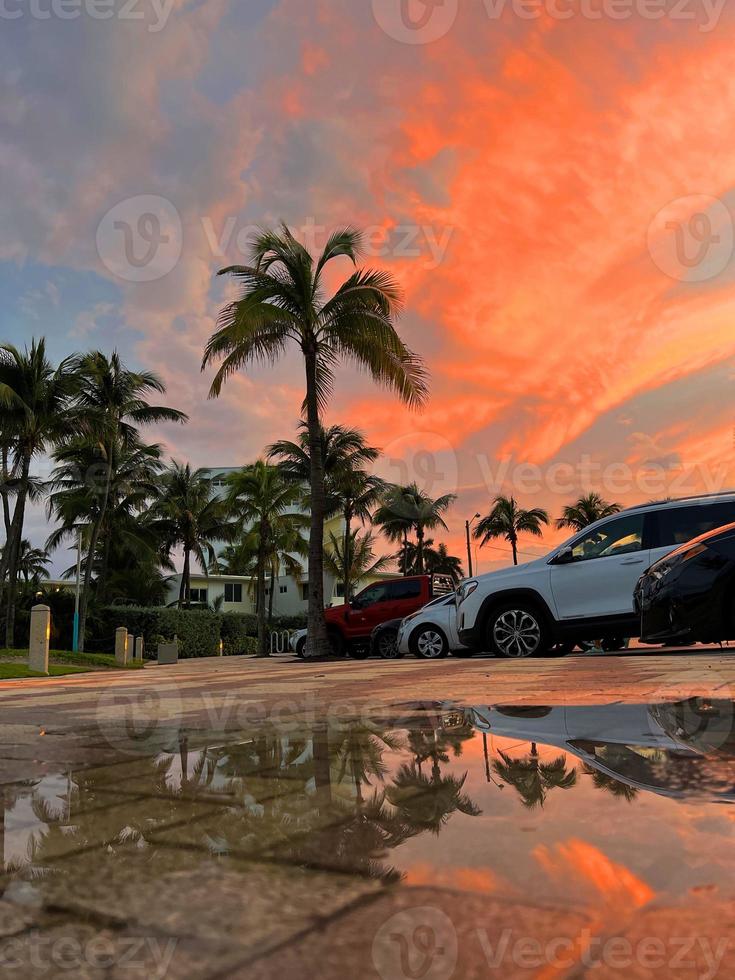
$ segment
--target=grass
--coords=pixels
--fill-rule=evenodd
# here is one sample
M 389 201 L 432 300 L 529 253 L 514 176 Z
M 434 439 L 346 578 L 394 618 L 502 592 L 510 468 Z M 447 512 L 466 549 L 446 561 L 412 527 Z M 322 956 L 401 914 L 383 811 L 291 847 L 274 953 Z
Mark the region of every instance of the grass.
M 29 670 L 27 664 L 0 663 L 0 680 L 29 678 L 45 676 L 37 672 Z M 49 676 L 61 676 L 89 672 L 91 668 L 71 665 L 49 665 Z
M 114 656 L 105 654 L 81 653 L 74 653 L 70 651 L 59 651 L 51 650 L 49 656 L 49 664 L 63 667 L 74 666 L 91 669 L 121 669 L 117 664 Z M 28 654 L 26 649 L 0 649 L 0 661 L 7 660 L 26 659 Z M 144 662 L 136 661 L 131 661 L 122 669 L 135 670 L 142 669 Z M 78 671 L 62 671 L 61 673 L 73 673 Z M 0 668 L 7 665 L 0 664 Z

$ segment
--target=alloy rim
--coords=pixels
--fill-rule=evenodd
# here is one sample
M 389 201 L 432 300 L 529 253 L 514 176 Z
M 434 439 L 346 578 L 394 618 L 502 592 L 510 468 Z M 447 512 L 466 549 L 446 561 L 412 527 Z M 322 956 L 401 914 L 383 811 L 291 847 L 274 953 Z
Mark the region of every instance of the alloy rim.
M 382 658 L 387 659 L 395 659 L 398 653 L 397 639 L 397 635 L 389 635 L 381 636 L 379 643 L 379 651 Z
M 537 620 L 525 610 L 507 610 L 495 622 L 493 630 L 493 636 L 496 646 L 504 656 L 509 657 L 523 658 L 533 656 L 539 648 L 541 640 L 541 629 Z
M 421 656 L 428 659 L 440 657 L 442 655 L 444 647 L 443 639 L 436 631 L 427 630 L 418 637 L 417 644 L 417 649 Z

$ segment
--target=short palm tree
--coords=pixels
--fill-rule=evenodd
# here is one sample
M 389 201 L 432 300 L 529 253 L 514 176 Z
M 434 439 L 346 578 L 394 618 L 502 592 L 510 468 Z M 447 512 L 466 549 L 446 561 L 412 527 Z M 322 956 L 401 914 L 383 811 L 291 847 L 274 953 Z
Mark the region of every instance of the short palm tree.
M 543 536 L 542 526 L 549 524 L 549 514 L 541 508 L 523 509 L 519 507 L 514 497 L 499 496 L 494 500 L 491 512 L 479 521 L 473 532 L 475 538 L 484 546 L 494 539 L 502 538 L 509 542 L 512 549 L 514 565 L 518 565 L 518 535 L 524 533 L 537 537 Z
M 393 555 L 376 556 L 375 547 L 376 541 L 374 535 L 369 532 L 361 535 L 357 530 L 350 532 L 349 542 L 345 539 L 341 539 L 330 533 L 325 549 L 325 567 L 341 582 L 349 582 L 351 589 L 363 578 L 388 569 L 394 561 Z M 352 591 L 344 594 L 345 603 L 349 603 L 352 596 Z
M 463 576 L 462 562 L 460 558 L 449 554 L 447 544 L 441 543 L 434 548 L 434 540 L 429 538 L 424 541 L 424 570 L 426 574 L 439 574 L 448 575 L 457 583 Z M 417 547 L 409 542 L 408 549 L 408 556 L 409 566 L 412 570 L 416 569 L 416 557 Z
M 269 656 L 266 644 L 266 606 L 265 602 L 266 576 L 269 567 L 279 555 L 278 545 L 279 535 L 283 547 L 283 536 L 291 532 L 286 548 L 290 544 L 296 547 L 299 529 L 305 522 L 303 515 L 293 510 L 301 502 L 302 489 L 292 481 L 287 480 L 279 468 L 259 460 L 254 464 L 227 476 L 227 497 L 229 506 L 242 524 L 250 528 L 257 548 L 256 569 L 258 636 L 258 656 L 265 657 Z
M 374 463 L 380 455 L 380 450 L 368 445 L 361 432 L 337 424 L 321 430 L 322 453 L 325 475 L 325 486 L 328 516 L 341 514 L 345 523 L 343 551 L 348 552 L 352 539 L 352 523 L 356 520 L 366 523 L 386 490 L 386 482 L 366 471 L 365 466 Z M 308 430 L 305 424 L 301 422 L 298 442 L 279 441 L 268 448 L 268 458 L 276 459 L 286 475 L 308 486 L 310 469 Z M 351 560 L 345 560 L 343 567 L 343 594 L 350 597 L 355 580 L 350 578 Z
M 408 547 L 408 533 L 415 533 L 416 537 L 415 563 L 414 570 L 416 574 L 424 574 L 425 531 L 439 528 L 448 529 L 443 516 L 456 499 L 456 495 L 449 494 L 433 499 L 414 483 L 408 486 L 391 488 L 374 517 L 375 523 L 380 526 L 388 539 L 392 541 L 403 540 L 404 557 L 403 562 L 404 574 L 409 574 Z
M 13 647 L 20 553 L 27 501 L 38 494 L 38 483 L 30 476 L 33 459 L 70 433 L 79 420 L 70 404 L 78 384 L 78 374 L 74 360 L 68 357 L 55 368 L 47 358 L 45 340 L 31 342 L 31 347 L 21 350 L 9 344 L 0 346 L 0 427 L 2 431 L 4 473 L 3 498 L 8 533 L 0 569 L 0 580 L 7 580 L 5 646 Z M 11 518 L 8 499 L 11 492 L 15 499 Z
M 601 519 L 611 516 L 620 512 L 622 507 L 618 504 L 605 501 L 598 493 L 592 492 L 587 495 L 583 495 L 573 504 L 564 507 L 562 517 L 556 521 L 556 528 L 561 529 L 568 528 L 574 531 L 580 531 Z
M 151 513 L 153 524 L 160 536 L 166 555 L 175 547 L 182 547 L 184 557 L 179 596 L 179 607 L 190 608 L 191 558 L 193 554 L 206 575 L 209 566 L 215 559 L 215 543 L 229 540 L 235 534 L 235 524 L 231 521 L 228 505 L 216 495 L 207 471 L 202 469 L 192 470 L 189 464 L 183 464 L 173 461 L 162 477 L 160 496 Z
M 351 228 L 331 234 L 322 254 L 315 259 L 284 224 L 278 231 L 263 231 L 252 243 L 250 265 L 225 268 L 220 274 L 230 274 L 242 285 L 242 297 L 228 304 L 219 315 L 218 328 L 206 345 L 202 367 L 221 361 L 210 390 L 210 397 L 217 397 L 227 379 L 242 368 L 257 362 L 276 363 L 291 344 L 300 351 L 304 361 L 306 384 L 304 411 L 309 437 L 311 523 L 309 561 L 308 656 L 327 655 L 329 650 L 324 613 L 323 562 L 324 522 L 327 511 L 324 464 L 321 440 L 321 417 L 332 393 L 336 363 L 343 358 L 368 372 L 375 381 L 395 391 L 402 400 L 413 407 L 422 404 L 428 392 L 424 364 L 405 346 L 394 325 L 400 309 L 400 291 L 392 276 L 384 271 L 357 270 L 327 299 L 325 273 L 333 261 L 343 256 L 356 265 L 361 249 L 361 236 Z
M 118 353 L 114 351 L 109 357 L 98 350 L 75 358 L 74 366 L 80 378 L 80 388 L 75 400 L 75 410 L 78 414 L 80 431 L 98 450 L 105 463 L 105 468 L 98 485 L 99 502 L 96 517 L 91 526 L 88 543 L 88 553 L 79 610 L 79 647 L 83 649 L 91 580 L 97 548 L 108 505 L 114 470 L 115 447 L 119 445 L 126 449 L 139 445 L 138 427 L 165 422 L 186 422 L 188 417 L 183 413 L 166 407 L 149 405 L 146 399 L 151 393 L 165 393 L 165 384 L 155 373 L 132 371 L 123 364 Z
M 31 542 L 22 538 L 18 563 L 18 572 L 26 585 L 37 584 L 42 578 L 48 578 L 48 567 L 50 560 L 47 551 L 32 546 Z

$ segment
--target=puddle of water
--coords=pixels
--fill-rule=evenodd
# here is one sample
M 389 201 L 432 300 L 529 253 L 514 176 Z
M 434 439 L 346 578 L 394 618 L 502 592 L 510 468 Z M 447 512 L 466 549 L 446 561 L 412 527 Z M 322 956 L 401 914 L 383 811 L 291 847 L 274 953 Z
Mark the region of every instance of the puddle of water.
M 62 772 L 37 780 L 0 787 L 0 893 L 50 878 L 86 853 L 100 853 L 106 861 L 124 861 L 133 852 L 152 862 L 185 853 L 218 863 L 254 858 L 303 867 L 337 869 L 384 880 L 436 885 L 521 900 L 615 911 L 635 911 L 655 899 L 682 903 L 706 893 L 730 900 L 734 893 L 735 704 L 695 698 L 674 704 L 517 708 L 511 706 L 403 705 L 382 721 L 325 722 L 293 732 L 260 727 L 224 745 L 211 745 L 200 732 L 181 739 L 176 750 L 147 758 L 122 758 L 118 765 Z

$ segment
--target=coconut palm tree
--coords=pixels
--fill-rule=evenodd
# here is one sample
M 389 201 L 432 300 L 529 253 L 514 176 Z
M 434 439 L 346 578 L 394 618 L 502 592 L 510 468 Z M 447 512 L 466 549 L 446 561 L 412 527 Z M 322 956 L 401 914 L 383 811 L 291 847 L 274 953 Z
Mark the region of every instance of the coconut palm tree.
M 231 274 L 243 287 L 242 297 L 226 306 L 219 315 L 218 329 L 206 345 L 202 367 L 222 360 L 209 392 L 212 397 L 218 396 L 226 380 L 242 368 L 257 362 L 275 363 L 292 344 L 301 352 L 304 361 L 306 389 L 304 410 L 309 436 L 311 522 L 309 568 L 308 656 L 327 656 L 329 649 L 324 613 L 323 564 L 324 524 L 327 508 L 321 437 L 321 418 L 333 389 L 337 361 L 344 359 L 367 371 L 375 381 L 393 390 L 407 405 L 420 406 L 427 396 L 427 381 L 423 364 L 400 339 L 394 324 L 400 309 L 400 291 L 390 273 L 357 269 L 327 300 L 325 274 L 332 261 L 343 256 L 356 265 L 361 249 L 361 236 L 351 228 L 331 234 L 322 254 L 316 259 L 296 240 L 285 224 L 277 231 L 263 231 L 251 245 L 251 265 L 223 269 L 221 274 Z
M 26 585 L 38 583 L 41 579 L 48 578 L 48 567 L 51 562 L 47 551 L 42 549 L 32 547 L 31 542 L 22 538 L 18 563 L 18 571 Z
M 322 460 L 324 465 L 327 516 L 341 514 L 345 523 L 343 551 L 347 554 L 352 540 L 352 522 L 358 520 L 365 525 L 386 490 L 386 482 L 366 471 L 365 466 L 374 463 L 380 455 L 379 450 L 367 444 L 361 432 L 337 424 L 327 428 L 321 427 Z M 310 469 L 308 426 L 301 422 L 298 442 L 282 440 L 267 448 L 268 458 L 277 460 L 286 475 L 308 486 Z M 343 593 L 346 597 L 351 595 L 355 579 L 349 578 L 352 565 L 348 555 L 343 564 Z
M 215 559 L 215 543 L 227 541 L 235 534 L 236 526 L 231 520 L 230 511 L 226 503 L 216 495 L 207 471 L 203 469 L 192 470 L 189 463 L 183 464 L 173 461 L 162 477 L 160 497 L 152 509 L 151 516 L 155 528 L 164 544 L 164 553 L 169 554 L 172 549 L 179 546 L 183 549 L 184 558 L 178 603 L 180 607 L 190 608 L 191 558 L 193 554 L 206 575 L 209 566 Z
M 302 492 L 300 486 L 285 478 L 280 468 L 259 460 L 254 464 L 227 476 L 227 498 L 229 506 L 243 524 L 251 528 L 257 548 L 256 578 L 257 586 L 258 657 L 270 656 L 266 645 L 266 623 L 265 584 L 268 567 L 277 549 L 275 543 L 279 534 L 283 534 L 289 527 L 293 534 L 292 540 L 295 545 L 298 530 L 304 526 L 306 520 L 303 515 L 292 510 L 301 502 Z
M 33 459 L 73 431 L 73 421 L 81 421 L 71 407 L 71 399 L 78 387 L 79 378 L 75 360 L 68 357 L 55 368 L 47 358 L 45 340 L 41 339 L 23 350 L 9 344 L 0 346 L 0 405 L 4 452 L 3 494 L 7 536 L 2 562 L 0 581 L 6 578 L 6 646 L 13 647 L 20 553 L 27 501 L 38 495 L 39 485 L 30 475 Z M 11 518 L 8 498 L 12 490 L 14 505 Z
M 592 492 L 587 495 L 583 495 L 573 504 L 564 507 L 563 514 L 556 522 L 556 528 L 561 529 L 568 528 L 574 531 L 580 531 L 599 520 L 619 513 L 622 507 L 618 504 L 606 501 L 599 494 Z
M 448 529 L 443 516 L 456 499 L 456 495 L 449 494 L 433 499 L 414 483 L 408 486 L 391 488 L 374 517 L 375 523 L 380 526 L 388 539 L 394 541 L 403 540 L 404 555 L 403 560 L 404 575 L 409 575 L 408 534 L 412 532 L 416 534 L 416 546 L 414 570 L 416 574 L 424 574 L 425 531 L 439 528 Z
M 96 595 L 98 602 L 107 599 L 108 573 L 123 564 L 141 571 L 146 565 L 155 579 L 155 568 L 159 563 L 160 541 L 148 517 L 150 506 L 157 499 L 160 489 L 160 475 L 164 468 L 159 445 L 144 445 L 134 441 L 115 440 L 104 454 L 91 440 L 83 438 L 68 442 L 57 448 L 53 455 L 56 465 L 49 480 L 50 493 L 47 504 L 47 514 L 57 519 L 58 525 L 47 540 L 46 549 L 54 550 L 67 540 L 74 544 L 80 534 L 85 555 L 83 566 L 85 575 L 91 555 L 96 582 Z M 97 547 L 93 555 L 89 546 L 93 529 L 100 517 L 100 482 L 105 479 L 111 462 L 110 482 L 105 511 L 101 518 Z
M 491 512 L 477 523 L 473 532 L 474 538 L 480 540 L 482 547 L 493 539 L 502 538 L 511 543 L 514 565 L 518 565 L 518 535 L 524 533 L 537 537 L 543 536 L 542 525 L 549 525 L 549 515 L 545 510 L 538 508 L 526 510 L 519 507 L 514 497 L 501 496 L 495 498 Z
M 451 576 L 456 583 L 463 577 L 462 563 L 460 558 L 449 554 L 446 544 L 442 543 L 435 548 L 433 539 L 429 538 L 424 541 L 424 570 L 426 574 L 442 574 Z M 417 546 L 408 541 L 407 550 L 407 559 L 409 568 L 412 574 L 417 574 Z
M 350 533 L 349 543 L 345 538 L 341 540 L 331 533 L 325 547 L 325 566 L 335 577 L 338 581 L 349 583 L 351 591 L 344 596 L 346 604 L 352 597 L 352 587 L 362 579 L 385 570 L 393 563 L 394 557 L 390 555 L 376 557 L 375 548 L 376 539 L 370 531 L 362 535 L 356 530 Z
M 97 548 L 108 505 L 114 469 L 115 448 L 119 445 L 125 450 L 139 445 L 138 431 L 140 426 L 169 422 L 184 423 L 188 417 L 182 412 L 166 407 L 149 405 L 145 398 L 152 393 L 164 393 L 166 389 L 162 380 L 155 373 L 132 371 L 123 364 L 118 353 L 114 351 L 109 357 L 100 351 L 94 351 L 74 358 L 74 366 L 82 382 L 74 402 L 82 434 L 97 448 L 105 464 L 98 486 L 99 501 L 96 516 L 90 528 L 87 557 L 79 610 L 79 646 L 83 649 L 91 580 Z

